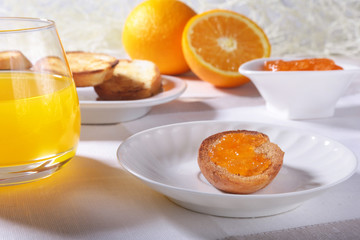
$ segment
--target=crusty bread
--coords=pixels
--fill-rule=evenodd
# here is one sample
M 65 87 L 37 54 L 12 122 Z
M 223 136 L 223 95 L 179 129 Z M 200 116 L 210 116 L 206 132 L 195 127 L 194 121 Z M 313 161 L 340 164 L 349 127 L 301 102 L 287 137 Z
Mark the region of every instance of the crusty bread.
M 116 58 L 106 54 L 85 52 L 77 51 L 69 52 L 66 53 L 70 68 L 72 72 L 75 83 L 77 87 L 81 87 L 94 86 L 102 83 L 105 81 L 109 80 L 112 76 L 113 71 L 118 62 Z
M 48 56 L 50 57 L 45 57 L 38 60 L 34 65 L 32 69 L 36 72 L 46 72 L 61 75 L 67 75 L 69 74 L 66 68 L 66 66 L 63 60 L 62 61 L 59 57 L 53 56 Z
M 32 65 L 30 61 L 24 56 L 22 52 L 15 50 L 13 51 L 1 51 L 0 54 L 0 70 L 26 70 L 30 69 Z
M 261 189 L 268 185 L 273 180 L 280 170 L 282 166 L 284 153 L 277 144 L 271 143 L 267 135 L 255 131 L 237 130 L 235 131 L 227 131 L 218 133 L 208 137 L 201 144 L 198 155 L 198 164 L 203 175 L 212 185 L 218 189 L 228 193 L 245 194 L 252 193 Z M 240 133 L 250 135 L 257 135 L 262 138 L 264 138 L 264 143 L 254 149 L 255 154 L 264 154 L 267 159 L 270 159 L 271 163 L 264 171 L 256 175 L 246 176 L 230 173 L 227 169 L 216 164 L 211 160 L 209 154 L 212 150 L 213 146 L 217 144 L 224 135 L 233 133 Z
M 109 80 L 101 84 L 94 87 L 95 91 L 102 100 L 133 100 L 147 98 L 152 96 L 160 92 L 162 86 L 160 73 L 158 68 L 153 62 L 144 60 L 120 60 L 115 68 L 113 73 L 113 77 Z

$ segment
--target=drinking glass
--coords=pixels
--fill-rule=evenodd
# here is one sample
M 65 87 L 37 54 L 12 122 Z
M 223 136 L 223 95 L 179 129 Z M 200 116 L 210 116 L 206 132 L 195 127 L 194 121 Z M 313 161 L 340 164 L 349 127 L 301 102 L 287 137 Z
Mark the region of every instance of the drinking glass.
M 31 18 L 0 18 L 0 129 L 1 133 L 0 144 L 0 185 L 9 185 L 23 183 L 43 178 L 51 175 L 68 162 L 75 154 L 80 132 L 80 116 L 79 103 L 76 90 L 61 42 L 54 22 L 50 20 Z

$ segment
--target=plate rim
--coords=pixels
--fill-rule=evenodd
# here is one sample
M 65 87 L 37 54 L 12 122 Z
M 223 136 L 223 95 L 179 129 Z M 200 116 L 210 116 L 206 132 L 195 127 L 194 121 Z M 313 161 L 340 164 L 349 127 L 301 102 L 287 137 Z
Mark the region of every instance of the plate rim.
M 223 197 L 235 199 L 263 199 L 291 197 L 310 194 L 316 192 L 320 192 L 328 189 L 345 181 L 351 177 L 357 170 L 359 163 L 357 157 L 352 150 L 351 150 L 343 144 L 335 139 L 318 134 L 312 132 L 301 128 L 302 133 L 310 134 L 315 137 L 328 140 L 337 144 L 347 151 L 350 155 L 354 162 L 354 166 L 352 170 L 344 177 L 332 183 L 308 189 L 298 191 L 294 192 L 276 193 L 272 194 L 243 194 L 221 193 L 216 193 L 202 192 L 194 190 L 170 185 L 153 180 L 143 176 L 133 171 L 123 164 L 121 160 L 120 152 L 126 142 L 142 134 L 164 128 L 168 128 L 176 126 L 198 124 L 214 124 L 212 123 L 221 124 L 251 124 L 267 126 L 273 126 L 278 128 L 287 129 L 293 131 L 300 131 L 300 129 L 293 127 L 279 125 L 268 123 L 253 121 L 242 121 L 220 120 L 205 120 L 201 121 L 193 121 L 169 124 L 161 126 L 150 128 L 136 133 L 132 135 L 120 143 L 116 152 L 117 159 L 120 164 L 125 170 L 143 181 L 147 184 L 159 185 L 168 189 L 174 190 L 181 191 L 188 193 L 214 197 Z
M 177 98 L 184 93 L 187 88 L 187 83 L 182 78 L 166 75 L 161 75 L 161 78 L 169 81 L 175 84 L 176 86 L 168 91 L 159 93 L 151 97 L 137 100 L 116 100 L 106 101 L 84 100 L 79 100 L 79 104 L 81 108 L 91 109 L 100 108 L 98 107 L 105 108 L 136 108 L 149 107 L 162 104 L 173 100 Z

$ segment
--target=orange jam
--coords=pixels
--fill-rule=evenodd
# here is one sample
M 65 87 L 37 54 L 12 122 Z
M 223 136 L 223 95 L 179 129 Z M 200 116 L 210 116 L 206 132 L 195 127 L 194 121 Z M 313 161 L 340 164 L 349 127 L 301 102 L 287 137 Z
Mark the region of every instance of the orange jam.
M 244 176 L 251 176 L 260 174 L 266 170 L 271 163 L 270 159 L 266 158 L 264 154 L 255 153 L 254 149 L 267 141 L 264 137 L 260 135 L 252 135 L 241 133 L 230 133 L 225 135 L 219 140 L 217 144 L 213 146 L 209 153 L 209 157 L 215 164 L 224 168 L 230 173 L 239 175 Z
M 264 67 L 266 71 L 314 71 L 335 70 L 342 70 L 343 68 L 335 64 L 333 60 L 325 58 L 313 58 L 311 59 L 307 59 L 288 61 L 281 60 L 267 61 L 265 62 Z

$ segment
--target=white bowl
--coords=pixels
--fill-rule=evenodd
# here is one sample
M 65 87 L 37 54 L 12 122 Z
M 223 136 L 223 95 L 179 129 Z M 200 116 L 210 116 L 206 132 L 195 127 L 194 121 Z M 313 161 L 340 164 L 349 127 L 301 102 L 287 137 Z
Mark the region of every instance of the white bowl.
M 305 201 L 317 196 L 326 190 L 348 179 L 357 170 L 357 161 L 355 155 L 343 145 L 331 139 L 308 132 L 291 128 L 262 123 L 248 122 L 200 121 L 168 125 L 146 130 L 130 137 L 120 145 L 117 154 L 121 164 L 125 169 L 155 190 L 167 196 L 170 200 L 183 207 L 191 210 L 207 214 L 230 217 L 255 217 L 272 215 L 285 212 L 295 208 Z M 279 145 L 285 153 L 283 166 L 273 182 L 263 189 L 253 194 L 229 194 L 220 191 L 207 182 L 201 172 L 197 163 L 197 157 L 199 146 L 204 139 L 215 133 L 235 129 L 243 129 L 259 131 L 268 135 L 271 141 Z
M 241 74 L 247 76 L 254 84 L 266 102 L 267 109 L 282 118 L 295 119 L 323 118 L 333 116 L 336 103 L 346 90 L 353 79 L 360 78 L 360 69 L 358 66 L 345 64 L 336 60 L 336 64 L 344 68 L 344 70 L 314 71 L 281 71 L 275 72 L 263 70 L 264 62 L 270 60 L 275 60 L 280 58 L 263 58 L 250 61 L 240 66 L 239 71 Z M 281 58 L 284 60 L 292 60 L 300 58 Z

